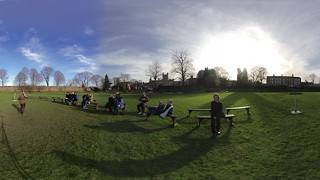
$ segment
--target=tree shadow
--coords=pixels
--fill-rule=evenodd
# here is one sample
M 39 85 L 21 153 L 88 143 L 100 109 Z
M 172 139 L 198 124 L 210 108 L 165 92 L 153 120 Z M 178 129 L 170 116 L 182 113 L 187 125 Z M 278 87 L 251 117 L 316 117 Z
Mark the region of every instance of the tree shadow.
M 132 133 L 136 132 L 147 133 L 151 133 L 161 131 L 167 129 L 172 127 L 170 126 L 172 125 L 163 127 L 152 129 L 147 129 L 139 126 L 134 123 L 139 122 L 146 122 L 145 120 L 141 121 L 142 120 L 136 121 L 122 120 L 124 121 L 108 122 L 100 123 L 100 125 L 84 125 L 84 127 L 93 129 L 102 130 L 115 133 Z
M 54 151 L 55 154 L 65 162 L 72 165 L 75 165 L 86 168 L 90 168 L 98 170 L 102 173 L 118 177 L 148 177 L 171 172 L 175 171 L 191 163 L 196 160 L 205 155 L 210 151 L 211 151 L 215 144 L 218 144 L 226 140 L 224 136 L 228 136 L 229 133 L 225 133 L 222 137 L 215 140 L 211 138 L 207 138 L 203 139 L 190 137 L 190 135 L 198 128 L 194 128 L 179 137 L 173 137 L 172 141 L 179 144 L 183 144 L 181 149 L 163 156 L 152 158 L 154 159 L 140 159 L 142 160 L 130 159 L 121 161 L 113 160 L 97 160 L 85 157 L 83 157 L 66 152 L 58 150 Z

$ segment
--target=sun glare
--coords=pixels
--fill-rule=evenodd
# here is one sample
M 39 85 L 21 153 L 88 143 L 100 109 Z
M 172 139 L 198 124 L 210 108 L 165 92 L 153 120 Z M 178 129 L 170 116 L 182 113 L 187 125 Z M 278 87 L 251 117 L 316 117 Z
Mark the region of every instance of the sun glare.
M 235 79 L 236 75 L 236 68 L 246 68 L 249 70 L 255 66 L 262 66 L 268 69 L 269 74 L 280 74 L 285 71 L 285 67 L 290 66 L 288 61 L 283 57 L 279 51 L 277 44 L 268 34 L 257 27 L 248 27 L 235 31 L 220 34 L 212 35 L 208 35 L 203 46 L 200 46 L 198 56 L 195 61 L 195 65 L 197 69 L 202 69 L 205 67 L 221 66 L 225 68 L 230 74 L 231 78 Z

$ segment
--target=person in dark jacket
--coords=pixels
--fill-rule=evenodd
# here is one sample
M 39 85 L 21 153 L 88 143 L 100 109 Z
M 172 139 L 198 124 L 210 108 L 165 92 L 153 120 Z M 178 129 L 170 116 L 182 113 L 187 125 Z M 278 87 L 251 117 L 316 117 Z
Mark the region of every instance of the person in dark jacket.
M 116 104 L 115 96 L 113 94 L 109 96 L 108 101 L 106 104 L 106 106 L 105 106 L 108 112 L 113 113 L 115 108 Z
M 220 101 L 220 97 L 218 95 L 214 95 L 213 97 L 213 101 L 211 103 L 211 128 L 213 136 L 220 135 L 220 120 L 223 116 L 224 118 L 223 105 Z
M 137 105 L 138 114 L 143 115 L 141 114 L 145 114 L 145 109 L 147 106 L 148 100 L 149 102 L 149 97 L 147 96 L 145 92 L 143 94 L 139 99 L 139 103 Z

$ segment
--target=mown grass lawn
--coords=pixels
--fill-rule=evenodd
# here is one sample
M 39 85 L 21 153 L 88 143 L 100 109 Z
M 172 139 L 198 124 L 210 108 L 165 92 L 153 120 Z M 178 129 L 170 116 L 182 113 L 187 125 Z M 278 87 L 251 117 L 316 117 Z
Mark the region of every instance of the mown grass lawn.
M 188 107 L 203 108 L 208 108 L 212 97 L 212 93 L 150 95 L 152 99 L 151 104 L 157 105 L 158 100 L 173 99 L 175 107 L 175 113 L 181 120 L 178 127 L 174 128 L 168 127 L 171 123 L 168 119 L 163 120 L 158 117 L 152 117 L 148 122 L 141 117 L 136 115 L 136 106 L 138 95 L 125 95 L 128 109 L 126 115 L 113 116 L 101 111 L 81 111 L 78 107 L 69 106 L 38 99 L 37 96 L 65 96 L 61 93 L 49 94 L 33 94 L 27 106 L 26 112 L 22 117 L 17 111 L 12 100 L 13 93 L 0 93 L 0 115 L 3 119 L 8 138 L 15 157 L 9 156 L 7 147 L 1 140 L 0 149 L 0 173 L 2 179 L 22 179 L 21 175 L 13 163 L 13 158 L 17 159 L 20 168 L 34 179 L 133 179 L 137 178 L 148 179 L 276 179 L 320 179 L 320 173 L 320 93 L 305 93 L 298 98 L 300 107 L 304 114 L 296 116 L 289 115 L 289 111 L 293 104 L 293 97 L 286 93 L 230 93 L 220 93 L 225 107 L 251 105 L 251 118 L 247 118 L 245 111 L 234 111 L 236 128 L 229 129 L 227 122 L 223 121 L 222 134 L 218 139 L 212 140 L 209 127 L 209 122 L 203 123 L 200 128 L 196 128 L 196 117 L 197 113 L 193 113 L 191 118 L 183 119 L 186 115 Z M 96 94 L 95 98 L 103 106 L 107 98 L 107 94 Z

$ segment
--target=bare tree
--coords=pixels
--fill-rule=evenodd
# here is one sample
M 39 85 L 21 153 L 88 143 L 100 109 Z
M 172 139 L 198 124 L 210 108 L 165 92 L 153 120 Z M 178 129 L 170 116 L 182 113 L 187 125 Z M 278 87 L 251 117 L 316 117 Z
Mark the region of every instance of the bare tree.
M 81 72 L 76 74 L 74 80 L 77 82 L 81 83 L 81 86 L 86 87 L 90 86 L 89 85 L 90 80 L 93 75 L 91 72 L 85 71 L 86 72 Z
M 50 78 L 52 76 L 53 72 L 54 71 L 52 67 L 46 66 L 41 70 L 41 75 L 42 75 L 45 81 L 47 86 L 49 86 Z
M 65 80 L 66 82 L 64 74 L 60 71 L 56 71 L 54 74 L 54 79 L 56 86 L 60 86 L 64 84 L 65 84 Z
M 128 82 L 130 78 L 130 74 L 125 74 L 121 73 L 120 76 L 120 81 L 123 82 Z
M 147 76 L 154 80 L 155 81 L 159 79 L 161 75 L 161 71 L 162 71 L 161 65 L 158 61 L 154 61 L 151 65 L 149 65 L 147 72 Z
M 95 74 L 97 75 L 93 75 L 90 79 L 91 83 L 95 85 L 97 87 L 101 87 L 103 78 L 102 76 Z
M 313 73 L 312 72 L 309 76 L 310 81 L 313 83 L 315 83 L 316 79 L 317 79 L 317 75 Z
M 3 69 L 0 69 L 0 77 L 1 85 L 3 86 L 7 83 L 8 79 L 8 75 L 7 70 Z
M 227 79 L 228 81 L 229 77 L 229 73 L 226 71 L 228 70 L 226 70 L 222 67 L 214 67 L 215 72 L 216 70 L 217 77 L 223 79 Z
M 42 81 L 43 83 L 43 78 L 40 73 L 37 73 L 39 72 L 35 69 L 33 67 L 30 71 L 30 81 L 32 86 L 36 86 L 40 84 Z
M 182 82 L 182 84 L 184 84 L 187 78 L 193 75 L 194 69 L 194 67 L 192 63 L 193 60 L 191 58 L 188 52 L 184 50 L 177 50 L 172 53 L 172 65 L 173 67 L 172 72 L 178 75 L 178 77 Z
M 255 66 L 257 67 L 253 67 L 251 70 L 250 77 L 251 81 L 255 83 L 258 82 L 262 83 L 266 78 L 267 76 L 267 69 L 265 67 Z
M 19 86 L 23 86 L 27 85 L 28 76 L 23 72 L 22 71 L 18 73 L 15 78 L 15 84 Z

